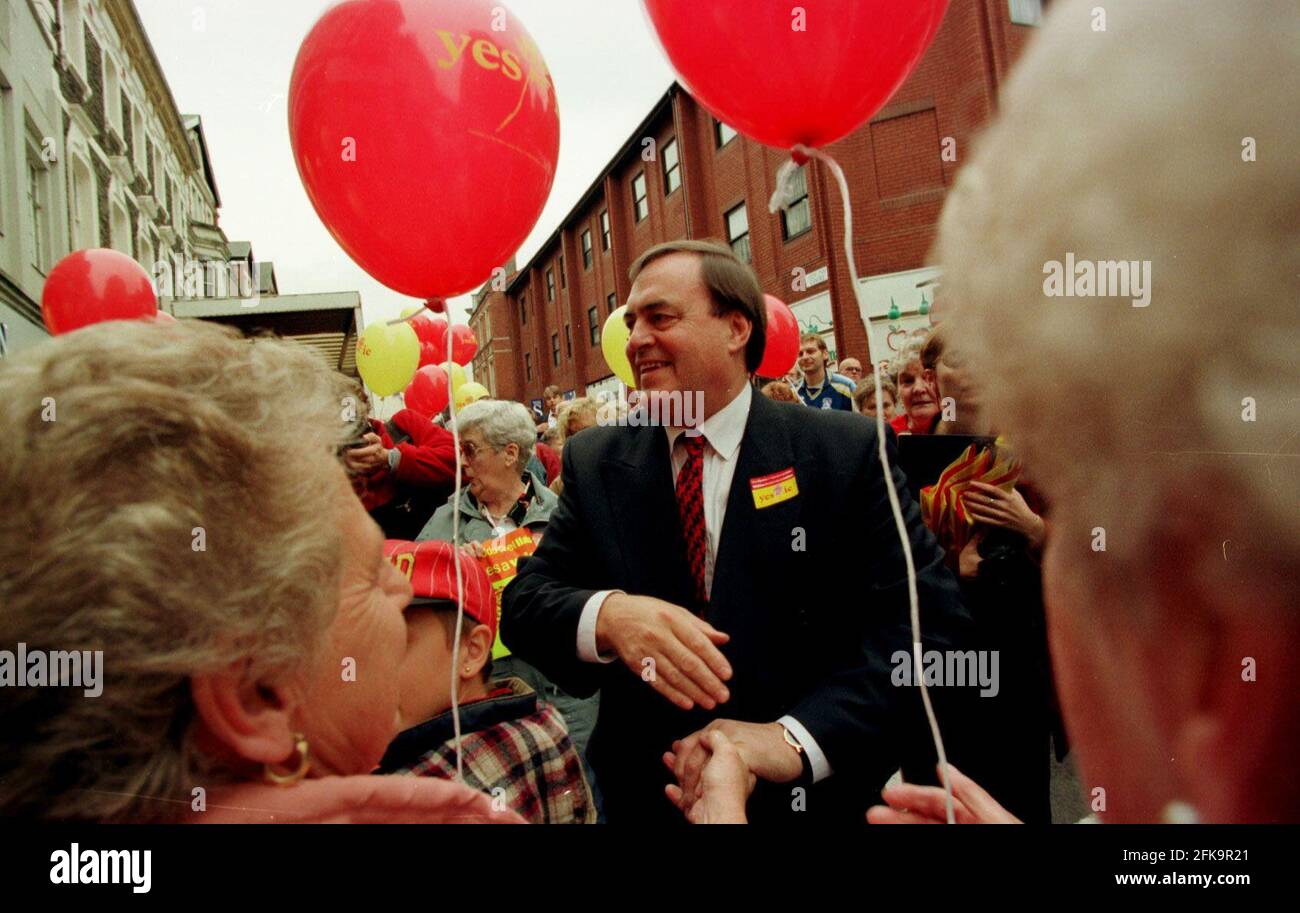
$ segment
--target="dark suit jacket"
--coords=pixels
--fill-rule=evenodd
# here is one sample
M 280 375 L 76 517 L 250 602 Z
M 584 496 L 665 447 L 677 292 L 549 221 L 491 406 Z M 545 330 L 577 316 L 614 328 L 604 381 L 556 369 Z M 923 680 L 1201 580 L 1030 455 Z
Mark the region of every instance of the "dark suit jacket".
M 613 588 L 690 607 L 692 586 L 678 515 L 665 429 L 658 427 L 596 427 L 571 438 L 563 450 L 563 494 L 535 556 L 521 562 L 518 575 L 504 593 L 501 627 L 504 643 L 570 693 L 587 696 L 600 688 L 602 705 L 588 751 L 609 821 L 681 821 L 680 813 L 662 796 L 670 777 L 660 758 L 673 742 L 718 717 L 768 723 L 790 713 L 812 733 L 835 773 L 805 792 L 802 820 L 840 818 L 859 822 L 890 774 L 905 762 L 933 776 L 935 756 L 917 689 L 891 685 L 891 655 L 911 648 L 906 569 L 879 462 L 875 424 L 858 415 L 777 403 L 755 393 L 727 505 L 706 621 L 732 637 L 721 649 L 733 667 L 730 701 L 711 712 L 679 710 L 621 662 L 605 665 L 582 662 L 576 655 L 578 618 L 592 592 Z M 926 649 L 950 649 L 965 641 L 969 624 L 955 581 L 896 468 L 894 472 L 918 575 L 922 630 Z M 795 468 L 798 496 L 760 509 L 755 504 L 749 480 L 790 468 Z M 792 814 L 794 785 L 761 785 L 750 805 L 751 819 Z

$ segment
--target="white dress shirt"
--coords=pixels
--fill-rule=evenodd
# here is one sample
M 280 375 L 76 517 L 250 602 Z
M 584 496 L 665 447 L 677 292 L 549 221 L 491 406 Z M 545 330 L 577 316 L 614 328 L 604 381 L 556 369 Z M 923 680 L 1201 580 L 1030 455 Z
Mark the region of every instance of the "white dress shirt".
M 746 383 L 739 394 L 727 405 L 702 423 L 700 430 L 707 442 L 703 452 L 702 479 L 704 516 L 707 533 L 705 576 L 706 593 L 711 594 L 715 563 L 729 495 L 754 394 L 751 385 Z M 585 605 L 577 628 L 577 651 L 579 658 L 587 662 L 610 663 L 618 657 L 599 655 L 596 644 L 596 625 L 600 609 L 608 596 L 616 590 L 594 592 Z M 793 717 L 785 716 L 778 721 L 797 738 L 809 757 L 815 783 L 831 774 L 830 765 L 810 733 Z M 683 428 L 665 428 L 667 445 L 669 449 L 674 487 L 687 458 L 686 448 L 676 446 L 677 440 L 688 431 Z

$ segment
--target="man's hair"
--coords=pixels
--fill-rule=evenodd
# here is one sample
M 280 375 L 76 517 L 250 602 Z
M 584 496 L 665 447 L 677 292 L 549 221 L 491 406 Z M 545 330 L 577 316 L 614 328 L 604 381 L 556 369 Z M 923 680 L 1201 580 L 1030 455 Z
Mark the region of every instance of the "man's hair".
M 746 371 L 754 373 L 762 361 L 766 342 L 766 306 L 761 287 L 752 269 L 726 245 L 714 240 L 677 240 L 656 245 L 641 255 L 629 268 L 629 278 L 633 283 L 644 268 L 655 260 L 674 253 L 691 253 L 700 255 L 702 280 L 712 299 L 714 316 L 722 317 L 738 311 L 750 321 L 752 330 L 745 352 Z
M 543 398 L 554 396 L 560 396 L 562 392 L 560 387 L 556 385 L 548 385 L 543 392 Z
M 867 373 L 857 385 L 853 394 L 853 399 L 856 407 L 860 411 L 868 400 L 874 403 L 876 386 L 874 373 Z M 898 403 L 897 386 L 887 375 L 881 374 L 881 393 L 889 393 L 895 405 Z
M 829 350 L 823 337 L 819 333 L 810 333 L 802 334 L 799 341 L 801 349 L 806 343 L 811 342 L 815 343 L 824 354 L 829 355 Z
M 245 662 L 247 681 L 280 682 L 305 674 L 320 653 L 337 606 L 342 543 L 338 520 L 349 493 L 334 449 L 356 431 L 357 389 L 300 345 L 268 338 L 244 339 L 232 328 L 194 321 L 166 324 L 119 321 L 78 329 L 0 361 L 0 597 L 0 644 L 61 651 L 103 650 L 102 694 L 88 699 L 81 688 L 8 688 L 0 707 L 0 731 L 12 734 L 0 760 L 0 815 L 51 819 L 142 820 L 187 812 L 192 785 L 235 781 L 239 775 L 196 749 L 192 675 Z

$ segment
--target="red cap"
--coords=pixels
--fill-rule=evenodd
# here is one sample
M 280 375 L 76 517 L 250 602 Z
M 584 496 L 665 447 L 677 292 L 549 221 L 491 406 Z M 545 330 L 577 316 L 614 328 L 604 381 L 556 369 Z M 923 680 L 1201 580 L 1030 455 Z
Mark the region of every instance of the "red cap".
M 495 598 L 490 582 L 481 564 L 475 559 L 460 552 L 447 542 L 434 540 L 415 542 L 399 540 L 385 540 L 384 556 L 406 576 L 414 591 L 413 605 L 432 598 L 457 603 L 457 584 L 454 560 L 460 563 L 463 598 L 460 603 L 467 618 L 489 627 L 493 642 L 497 634 L 497 614 Z

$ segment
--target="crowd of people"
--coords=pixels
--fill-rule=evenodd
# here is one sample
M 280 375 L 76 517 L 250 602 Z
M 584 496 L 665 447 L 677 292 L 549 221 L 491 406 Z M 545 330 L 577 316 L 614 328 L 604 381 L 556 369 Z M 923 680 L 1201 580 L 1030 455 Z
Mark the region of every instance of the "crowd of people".
M 1300 90 L 1287 32 L 1225 7 L 1171 30 L 1165 0 L 1136 7 L 1116 40 L 1085 42 L 1056 16 L 1019 64 L 994 122 L 950 191 L 934 256 L 944 266 L 937 325 L 876 372 L 865 352 L 832 365 L 821 335 L 804 336 L 792 378 L 760 378 L 766 311 L 756 275 L 724 244 L 684 239 L 649 248 L 630 267 L 628 356 L 645 395 L 699 394 L 705 407 L 697 425 L 602 421 L 602 402 L 547 389 L 541 418 L 519 403 L 486 398 L 450 415 L 373 418 L 358 387 L 295 345 L 204 323 L 101 323 L 0 361 L 0 647 L 43 659 L 42 683 L 1 689 L 0 815 L 57 820 L 194 821 L 702 823 L 793 820 L 913 823 L 945 821 L 949 783 L 956 822 L 1050 822 L 1051 753 L 1073 758 L 1086 807 L 1103 821 L 1298 821 L 1300 795 L 1284 749 L 1300 742 L 1297 587 L 1294 307 L 1300 266 L 1294 212 L 1300 127 L 1254 90 L 1266 80 Z M 1043 295 L 1042 266 L 1069 251 L 1155 260 L 1153 306 Z M 914 675 L 899 669 L 920 654 L 979 658 L 979 681 L 926 680 L 949 766 L 943 770 Z M 103 655 L 101 693 L 70 686 L 74 658 Z M 1240 137 L 1260 137 L 1259 161 L 1239 160 Z M 1146 90 L 1177 77 L 1181 94 L 1157 99 Z M 921 647 L 913 654 L 912 598 L 919 608 Z M 1217 47 L 1216 67 L 1200 66 L 1204 41 Z

